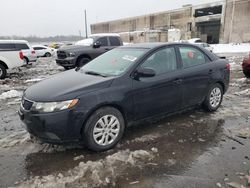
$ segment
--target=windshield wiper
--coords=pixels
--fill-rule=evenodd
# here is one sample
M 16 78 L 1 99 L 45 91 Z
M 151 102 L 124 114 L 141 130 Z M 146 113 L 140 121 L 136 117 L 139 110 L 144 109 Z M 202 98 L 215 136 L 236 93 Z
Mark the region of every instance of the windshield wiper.
M 107 75 L 100 73 L 92 71 L 85 71 L 85 74 L 94 75 L 98 76 L 107 77 Z

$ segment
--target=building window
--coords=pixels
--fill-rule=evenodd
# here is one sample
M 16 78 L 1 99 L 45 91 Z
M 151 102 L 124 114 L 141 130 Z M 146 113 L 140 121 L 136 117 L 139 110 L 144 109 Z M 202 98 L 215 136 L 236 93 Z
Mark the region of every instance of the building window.
M 212 15 L 221 14 L 222 12 L 222 5 L 218 6 L 210 7 L 198 9 L 195 10 L 195 14 L 194 17 L 210 16 Z
M 187 25 L 187 31 L 192 31 L 192 22 L 188 22 Z

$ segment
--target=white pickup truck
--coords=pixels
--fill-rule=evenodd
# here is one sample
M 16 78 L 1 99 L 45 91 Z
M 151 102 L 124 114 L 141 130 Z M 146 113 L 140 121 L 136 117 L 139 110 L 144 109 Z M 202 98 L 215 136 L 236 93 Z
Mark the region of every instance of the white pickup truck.
M 15 44 L 10 41 L 6 42 L 5 40 L 0 40 L 0 79 L 1 79 L 5 78 L 7 74 L 7 70 L 8 70 L 25 65 L 24 60 L 24 56 L 22 51 L 18 50 L 15 48 Z

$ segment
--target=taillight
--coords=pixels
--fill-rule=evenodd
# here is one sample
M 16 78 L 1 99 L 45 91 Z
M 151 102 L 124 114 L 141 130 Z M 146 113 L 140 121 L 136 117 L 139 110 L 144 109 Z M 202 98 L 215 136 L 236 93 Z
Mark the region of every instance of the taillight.
M 33 50 L 30 52 L 33 54 L 35 54 L 35 51 Z
M 23 52 L 21 51 L 20 50 L 19 55 L 20 59 L 23 60 L 24 58 Z
M 229 72 L 230 70 L 230 64 L 228 64 L 230 63 L 226 64 L 226 68 Z

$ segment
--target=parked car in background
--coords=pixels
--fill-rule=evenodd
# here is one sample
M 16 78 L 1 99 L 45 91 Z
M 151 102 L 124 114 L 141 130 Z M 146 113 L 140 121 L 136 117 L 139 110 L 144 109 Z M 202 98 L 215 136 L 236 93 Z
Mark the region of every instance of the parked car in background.
M 119 35 L 117 34 L 94 34 L 96 35 L 92 35 L 87 39 L 86 39 L 76 42 L 76 44 L 71 46 L 60 48 L 57 52 L 57 58 L 56 60 L 57 64 L 63 67 L 67 70 L 76 67 L 80 67 L 84 65 L 90 61 L 94 59 L 100 55 L 116 47 L 124 45 Z
M 7 70 L 8 70 L 19 67 L 25 65 L 24 60 L 24 56 L 22 51 L 20 50 L 19 49 L 13 41 L 5 40 L 0 40 L 0 79 L 1 79 L 5 78 L 7 74 Z
M 7 43 L 13 43 L 11 44 L 15 45 L 16 50 L 21 50 L 23 53 L 24 57 L 23 61 L 27 64 L 30 62 L 34 62 L 38 59 L 37 58 L 35 51 L 30 45 L 28 41 L 22 40 L 6 40 Z
M 211 52 L 213 52 L 213 47 L 209 45 L 209 44 L 204 42 L 199 38 L 193 38 L 186 41 L 186 42 L 196 45 L 200 47 L 202 47 L 210 51 Z
M 193 43 L 191 44 L 198 43 L 202 43 L 203 41 L 199 38 L 193 38 L 186 41 L 189 43 Z
M 76 69 L 64 72 L 30 87 L 24 93 L 19 113 L 21 119 L 25 124 L 28 132 L 45 142 L 58 143 L 77 141 L 82 141 L 90 149 L 96 151 L 102 151 L 107 150 L 115 146 L 122 137 L 126 126 L 132 125 L 135 122 L 158 116 L 169 114 L 198 105 L 202 105 L 209 112 L 217 110 L 221 104 L 224 95 L 228 88 L 230 73 L 230 66 L 228 61 L 220 59 L 215 55 L 208 51 L 191 44 L 173 43 L 150 43 L 146 44 L 136 44 L 119 47 L 106 53 L 91 61 L 80 69 Z
M 52 43 L 47 46 L 54 49 L 59 49 L 62 45 L 63 47 L 63 43 Z
M 209 43 L 202 42 L 200 43 L 193 43 L 196 45 L 200 47 L 202 47 L 210 51 L 211 52 L 213 52 L 213 47 L 208 44 Z
M 243 72 L 244 73 L 246 77 L 250 78 L 250 54 L 245 58 L 244 59 L 242 64 Z
M 55 50 L 46 46 L 40 45 L 34 45 L 32 46 L 36 53 L 37 57 L 50 57 L 54 55 L 55 51 Z

